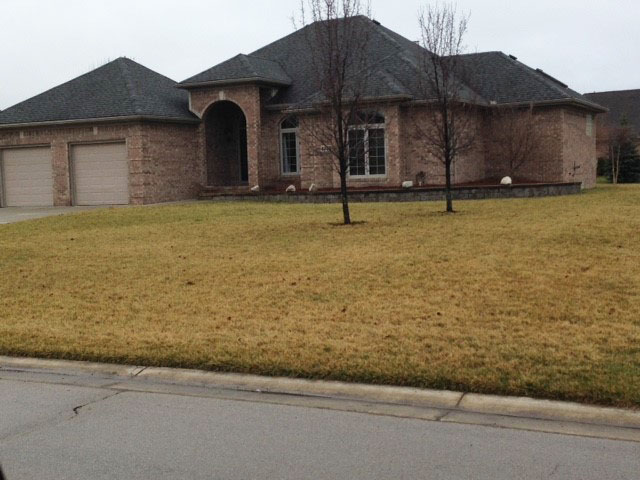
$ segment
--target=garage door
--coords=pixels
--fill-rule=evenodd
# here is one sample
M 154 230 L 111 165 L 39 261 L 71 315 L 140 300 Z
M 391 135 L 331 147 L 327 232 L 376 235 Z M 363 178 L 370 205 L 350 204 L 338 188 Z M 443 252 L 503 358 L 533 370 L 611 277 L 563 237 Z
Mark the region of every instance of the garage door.
M 53 206 L 53 177 L 51 155 L 51 148 L 32 148 L 6 149 L 0 151 L 2 182 L 4 189 L 4 205 L 9 207 L 36 206 Z
M 126 144 L 96 144 L 94 145 L 77 145 L 71 147 L 71 155 L 73 170 L 74 192 L 74 204 L 79 205 L 113 205 L 129 203 L 129 174 Z

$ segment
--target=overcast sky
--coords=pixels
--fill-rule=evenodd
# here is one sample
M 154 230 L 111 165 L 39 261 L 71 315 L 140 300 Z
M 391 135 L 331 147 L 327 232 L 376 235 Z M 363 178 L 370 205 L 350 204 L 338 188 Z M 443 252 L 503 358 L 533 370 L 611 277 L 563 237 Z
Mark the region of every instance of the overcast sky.
M 71 79 L 120 56 L 126 56 L 179 82 L 239 53 L 249 53 L 293 31 L 292 17 L 300 9 L 298 0 L 0 0 L 0 110 Z M 469 51 L 500 50 L 513 55 L 532 67 L 541 68 L 581 92 L 640 88 L 640 0 L 459 0 L 459 9 L 471 13 L 470 28 L 466 39 Z M 417 12 L 426 2 L 419 0 L 372 0 L 373 16 L 385 26 L 413 40 L 418 39 Z

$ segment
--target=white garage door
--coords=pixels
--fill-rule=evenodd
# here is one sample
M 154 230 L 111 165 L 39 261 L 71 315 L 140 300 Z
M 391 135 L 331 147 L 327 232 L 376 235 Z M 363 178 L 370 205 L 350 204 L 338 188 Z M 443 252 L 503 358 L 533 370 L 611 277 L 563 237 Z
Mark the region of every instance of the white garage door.
M 0 151 L 2 182 L 4 189 L 4 204 L 9 207 L 40 206 L 53 206 L 53 178 L 51 148 L 46 148 L 30 148 L 8 149 Z
M 73 168 L 74 194 L 74 204 L 79 205 L 108 205 L 129 204 L 129 174 L 126 144 L 96 144 L 94 145 L 77 145 L 71 147 L 71 156 Z

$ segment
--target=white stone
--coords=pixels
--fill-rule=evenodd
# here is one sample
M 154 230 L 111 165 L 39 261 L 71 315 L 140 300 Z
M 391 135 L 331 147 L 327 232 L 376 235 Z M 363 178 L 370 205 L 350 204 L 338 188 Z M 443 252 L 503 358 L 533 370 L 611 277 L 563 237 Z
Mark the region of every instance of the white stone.
M 311 184 L 310 188 L 309 186 L 309 191 L 310 193 L 314 193 L 317 192 L 318 188 L 316 184 L 314 183 L 315 184 Z
M 296 191 L 296 187 L 293 185 L 289 185 L 286 189 L 286 193 L 295 193 Z
M 406 181 L 402 183 L 402 187 L 405 189 L 409 189 L 414 187 L 414 182 L 412 181 Z
M 259 185 L 256 185 L 249 190 L 254 193 L 257 193 L 261 190 L 260 189 Z
M 501 181 L 501 185 L 512 185 L 513 182 L 511 177 L 507 176 L 508 177 L 504 177 Z

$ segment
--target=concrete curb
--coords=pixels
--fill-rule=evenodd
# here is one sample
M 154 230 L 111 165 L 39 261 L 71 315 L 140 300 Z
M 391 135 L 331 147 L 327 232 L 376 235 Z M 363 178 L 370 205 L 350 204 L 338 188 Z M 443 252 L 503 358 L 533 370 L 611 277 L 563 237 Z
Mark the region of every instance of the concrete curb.
M 161 368 L 147 368 L 139 374 L 137 378 L 145 378 L 176 383 L 270 393 L 278 393 L 294 395 L 324 397 L 398 404 L 426 407 L 443 408 L 455 408 L 464 394 L 458 392 L 416 389 L 412 388 L 346 383 L 342 382 L 298 379 L 282 377 L 269 377 L 250 375 L 220 373 L 192 370 Z
M 480 415 L 496 417 L 510 417 L 546 421 L 572 422 L 609 427 L 632 429 L 629 433 L 640 439 L 640 411 L 584 405 L 576 403 L 534 399 L 522 397 L 506 397 L 446 391 L 325 381 L 212 372 L 195 370 L 117 365 L 88 362 L 7 357 L 0 356 L 0 370 L 25 370 L 68 375 L 76 372 L 98 376 L 121 377 L 142 381 L 250 392 L 256 392 L 347 400 L 433 409 L 443 409 L 449 412 L 441 419 L 445 421 L 467 423 L 465 419 Z M 500 421 L 492 421 L 496 426 Z

